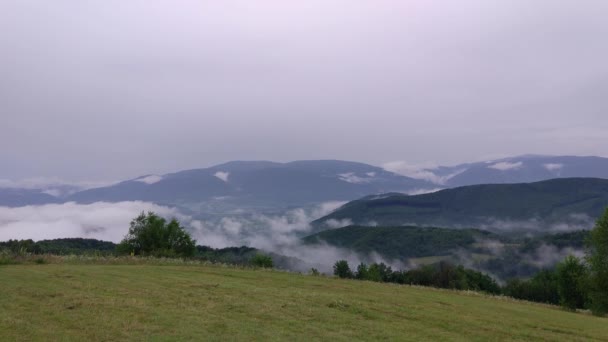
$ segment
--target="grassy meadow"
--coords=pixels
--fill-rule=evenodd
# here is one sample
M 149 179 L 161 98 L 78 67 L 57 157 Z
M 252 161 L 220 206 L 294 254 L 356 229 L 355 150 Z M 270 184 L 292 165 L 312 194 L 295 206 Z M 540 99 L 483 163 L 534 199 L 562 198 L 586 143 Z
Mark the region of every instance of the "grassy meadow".
M 511 340 L 608 341 L 608 319 L 595 317 L 584 313 L 567 312 L 555 307 L 472 293 L 302 275 L 277 271 L 245 269 L 210 265 L 104 264 L 52 263 L 52 264 L 0 265 L 0 341 L 17 341 L 155 340 L 162 341 L 187 340 L 417 340 Z

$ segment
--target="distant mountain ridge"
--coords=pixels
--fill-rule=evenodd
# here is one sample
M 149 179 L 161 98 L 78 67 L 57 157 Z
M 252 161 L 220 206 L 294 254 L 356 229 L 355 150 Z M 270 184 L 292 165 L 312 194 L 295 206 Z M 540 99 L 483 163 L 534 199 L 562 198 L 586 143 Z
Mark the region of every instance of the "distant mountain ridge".
M 559 156 L 525 155 L 521 156 L 472 163 L 468 163 L 452 166 L 442 166 L 432 169 L 425 169 L 427 180 L 432 180 L 446 188 L 451 188 L 460 186 L 482 184 L 527 183 L 557 178 L 608 178 L 608 158 L 589 156 Z
M 414 179 L 393 173 L 377 167 L 361 163 L 327 160 L 320 161 L 299 161 L 287 163 L 278 163 L 262 161 L 235 161 L 203 169 L 188 170 L 159 176 L 148 175 L 106 187 L 82 191 L 67 197 L 68 201 L 83 203 L 102 201 L 112 202 L 130 200 L 150 201 L 163 204 L 182 204 L 212 201 L 230 202 L 236 205 L 280 205 L 287 206 L 312 204 L 332 200 L 349 200 L 370 194 L 391 191 L 403 192 L 428 187 L 428 182 Z
M 359 225 L 370 225 L 391 226 L 414 225 L 462 228 L 471 227 L 500 230 L 557 230 L 590 229 L 595 221 L 608 206 L 608 180 L 592 178 L 555 179 L 533 183 L 475 185 L 443 190 L 434 193 L 412 196 L 396 194 L 369 196 L 348 203 L 332 213 L 315 221 L 314 225 L 320 230 L 335 227 L 337 222 Z
M 362 163 L 334 160 L 315 160 L 280 163 L 269 161 L 234 161 L 206 168 L 187 170 L 161 175 L 146 175 L 111 185 L 78 191 L 76 187 L 64 185 L 37 189 L 30 188 L 0 187 L 0 206 L 11 207 L 65 202 L 90 203 L 101 201 L 113 202 L 138 200 L 189 208 L 197 212 L 208 211 L 224 212 L 241 208 L 272 208 L 302 206 L 328 201 L 350 201 L 364 196 L 392 192 L 415 194 L 466 185 L 487 184 L 524 183 L 564 177 L 583 177 L 608 178 L 608 158 L 592 157 L 546 156 L 527 155 L 483 162 L 440 167 L 422 170 L 422 174 L 409 175 L 405 173 L 400 174 L 378 167 Z
M 0 206 L 13 207 L 17 207 L 29 205 L 38 205 L 55 203 L 59 203 L 61 201 L 56 197 L 37 189 L 0 188 Z

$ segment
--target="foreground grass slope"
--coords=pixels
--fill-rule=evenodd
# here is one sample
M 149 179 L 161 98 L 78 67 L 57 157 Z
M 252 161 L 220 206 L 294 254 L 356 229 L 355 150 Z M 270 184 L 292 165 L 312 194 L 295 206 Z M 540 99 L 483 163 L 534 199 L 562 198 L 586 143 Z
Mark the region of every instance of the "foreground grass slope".
M 333 339 L 482 340 L 497 339 L 608 340 L 608 323 L 606 319 L 583 314 L 566 312 L 557 308 L 484 296 L 477 294 L 298 275 L 280 272 L 247 270 L 214 266 L 102 265 L 50 264 L 46 265 L 9 265 L 0 267 L 0 339 L 4 341 L 17 340 L 162 340 L 193 339 L 286 340 Z

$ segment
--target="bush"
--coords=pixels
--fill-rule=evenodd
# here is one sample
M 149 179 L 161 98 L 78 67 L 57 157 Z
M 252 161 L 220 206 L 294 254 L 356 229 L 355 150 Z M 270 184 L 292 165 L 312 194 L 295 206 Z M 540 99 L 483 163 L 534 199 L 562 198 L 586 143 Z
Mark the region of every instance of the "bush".
M 37 258 L 33 261 L 37 264 L 45 264 L 47 263 L 45 259 L 41 257 Z
M 273 261 L 271 257 L 267 255 L 261 254 L 256 254 L 251 260 L 251 264 L 256 267 L 268 268 L 272 268 L 273 266 Z
M 536 302 L 559 305 L 560 301 L 559 291 L 558 293 L 557 275 L 555 271 L 549 270 L 542 270 L 529 280 L 524 281 L 517 279 L 509 281 L 503 290 L 504 294 L 511 297 Z

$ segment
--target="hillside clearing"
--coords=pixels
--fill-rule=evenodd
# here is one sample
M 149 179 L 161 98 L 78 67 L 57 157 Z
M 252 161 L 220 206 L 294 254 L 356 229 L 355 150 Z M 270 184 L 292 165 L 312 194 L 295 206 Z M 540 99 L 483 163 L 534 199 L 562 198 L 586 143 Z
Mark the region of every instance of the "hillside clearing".
M 13 340 L 202 340 L 252 340 L 364 339 L 437 340 L 539 339 L 558 340 L 608 340 L 608 320 L 584 314 L 567 312 L 553 307 L 469 293 L 309 276 L 273 271 L 249 270 L 215 266 L 100 265 L 48 264 L 44 265 L 9 265 L 0 267 L 0 335 L 4 341 Z

